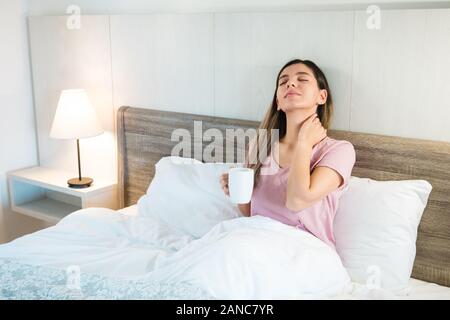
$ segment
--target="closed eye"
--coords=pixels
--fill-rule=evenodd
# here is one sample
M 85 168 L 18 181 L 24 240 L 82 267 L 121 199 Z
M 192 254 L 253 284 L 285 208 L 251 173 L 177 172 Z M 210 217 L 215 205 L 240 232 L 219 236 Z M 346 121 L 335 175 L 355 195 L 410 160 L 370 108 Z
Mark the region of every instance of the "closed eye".
M 287 83 L 287 81 L 284 81 L 280 83 L 279 86 L 281 86 Z M 309 81 L 307 79 L 300 79 L 298 80 L 302 82 Z

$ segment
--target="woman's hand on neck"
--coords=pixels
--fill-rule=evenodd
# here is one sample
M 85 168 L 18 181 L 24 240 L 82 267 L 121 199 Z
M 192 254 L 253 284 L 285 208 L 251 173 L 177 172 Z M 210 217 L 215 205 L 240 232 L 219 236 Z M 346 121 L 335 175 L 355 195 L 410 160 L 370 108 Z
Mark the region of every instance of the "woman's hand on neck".
M 295 148 L 297 144 L 299 131 L 301 127 L 307 118 L 317 111 L 317 106 L 310 108 L 299 108 L 294 110 L 290 110 L 286 112 L 286 123 L 287 121 L 286 130 L 286 135 L 279 142 L 283 144 L 289 148 Z

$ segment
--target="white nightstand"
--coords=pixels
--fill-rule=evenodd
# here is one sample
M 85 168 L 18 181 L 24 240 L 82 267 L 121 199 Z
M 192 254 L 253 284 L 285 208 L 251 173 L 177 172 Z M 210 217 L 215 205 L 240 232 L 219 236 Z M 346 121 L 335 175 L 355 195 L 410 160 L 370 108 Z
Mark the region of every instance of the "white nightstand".
M 41 167 L 33 167 L 8 173 L 8 182 L 11 208 L 13 211 L 27 215 L 50 222 L 55 223 L 67 215 L 79 209 L 90 207 L 104 207 L 114 209 L 118 209 L 117 188 L 117 184 L 112 182 L 95 179 L 91 187 L 80 189 L 69 188 L 67 185 L 67 180 L 77 175 L 72 173 Z

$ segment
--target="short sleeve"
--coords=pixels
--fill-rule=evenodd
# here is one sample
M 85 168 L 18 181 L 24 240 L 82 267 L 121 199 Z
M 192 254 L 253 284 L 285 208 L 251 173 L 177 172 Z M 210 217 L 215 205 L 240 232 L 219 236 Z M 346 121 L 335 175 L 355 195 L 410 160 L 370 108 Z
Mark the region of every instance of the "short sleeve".
M 331 168 L 338 172 L 343 178 L 343 183 L 340 187 L 347 185 L 350 179 L 351 174 L 356 160 L 356 155 L 354 147 L 351 143 L 345 140 L 339 141 L 326 152 L 322 158 L 317 164 L 316 166 L 323 166 Z

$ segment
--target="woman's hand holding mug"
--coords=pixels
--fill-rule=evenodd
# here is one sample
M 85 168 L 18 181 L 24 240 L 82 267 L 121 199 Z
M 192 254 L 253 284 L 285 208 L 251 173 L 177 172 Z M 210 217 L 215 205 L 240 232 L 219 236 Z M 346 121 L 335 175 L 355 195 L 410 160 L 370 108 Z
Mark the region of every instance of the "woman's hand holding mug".
M 249 168 L 241 167 L 237 167 L 235 168 L 231 168 L 228 173 L 222 174 L 220 180 L 223 191 L 225 195 L 230 196 L 231 201 L 236 204 L 243 204 L 250 203 L 253 190 L 254 182 L 254 170 Z
M 223 173 L 220 178 L 220 180 L 221 186 L 223 191 L 226 196 L 229 196 L 229 185 L 228 187 L 229 174 L 227 173 Z

